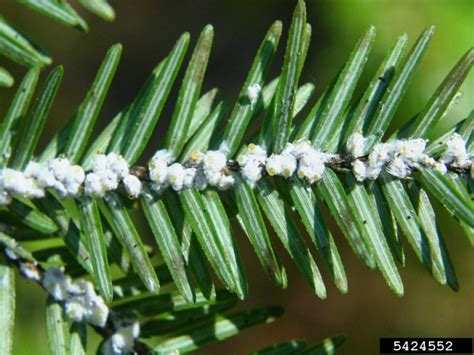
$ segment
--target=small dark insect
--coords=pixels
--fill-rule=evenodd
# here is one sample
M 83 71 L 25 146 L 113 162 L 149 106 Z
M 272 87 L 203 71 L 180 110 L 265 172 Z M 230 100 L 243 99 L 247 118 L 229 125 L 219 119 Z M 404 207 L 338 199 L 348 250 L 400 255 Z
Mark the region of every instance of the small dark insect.
M 130 168 L 130 174 L 134 175 L 137 177 L 141 180 L 143 180 L 148 181 L 149 179 L 148 169 L 145 167 L 139 166 L 135 166 Z
M 227 163 L 227 167 L 230 171 L 239 172 L 240 170 L 240 166 L 237 161 L 231 160 L 230 159 Z

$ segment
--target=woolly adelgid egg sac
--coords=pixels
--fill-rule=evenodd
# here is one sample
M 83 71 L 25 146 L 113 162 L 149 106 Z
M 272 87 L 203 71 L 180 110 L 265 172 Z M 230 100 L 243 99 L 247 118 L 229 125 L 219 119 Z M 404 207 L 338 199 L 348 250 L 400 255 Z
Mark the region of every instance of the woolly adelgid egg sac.
M 62 197 L 72 197 L 77 198 L 83 195 L 100 198 L 106 197 L 107 192 L 118 190 L 121 185 L 130 199 L 139 198 L 145 184 L 160 194 L 168 187 L 178 192 L 192 186 L 202 191 L 209 186 L 223 191 L 236 185 L 235 173 L 254 186 L 261 178 L 277 176 L 288 178 L 294 175 L 310 183 L 314 183 L 321 179 L 326 168 L 331 167 L 332 162 L 346 162 L 351 166 L 357 180 L 376 179 L 383 170 L 396 177 L 406 180 L 419 166 L 434 169 L 444 174 L 451 168 L 470 170 L 472 166 L 472 160 L 466 148 L 466 143 L 459 134 L 455 133 L 446 140 L 444 152 L 438 160 L 424 153 L 427 141 L 423 139 L 402 139 L 376 144 L 365 157 L 362 156 L 367 139 L 359 133 L 355 133 L 349 137 L 346 146 L 346 154 L 330 154 L 314 149 L 309 141 L 303 140 L 287 144 L 280 154 L 273 153 L 268 156 L 265 147 L 255 144 L 249 144 L 244 152 L 238 156 L 236 162 L 238 170 L 229 168 L 226 148 L 204 152 L 194 152 L 186 163 L 174 162 L 171 152 L 165 149 L 158 150 L 148 162 L 148 182 L 129 172 L 130 168 L 124 158 L 116 153 L 96 154 L 93 159 L 91 171 L 86 173 L 80 165 L 72 165 L 66 157 L 54 158 L 42 164 L 31 160 L 23 172 L 8 168 L 0 169 L 0 205 L 8 205 L 14 195 L 26 198 L 40 198 L 44 196 L 46 189 L 53 189 Z
M 255 104 L 257 101 L 259 96 L 262 89 L 260 85 L 258 83 L 254 83 L 247 88 L 247 95 L 249 99 L 251 104 Z

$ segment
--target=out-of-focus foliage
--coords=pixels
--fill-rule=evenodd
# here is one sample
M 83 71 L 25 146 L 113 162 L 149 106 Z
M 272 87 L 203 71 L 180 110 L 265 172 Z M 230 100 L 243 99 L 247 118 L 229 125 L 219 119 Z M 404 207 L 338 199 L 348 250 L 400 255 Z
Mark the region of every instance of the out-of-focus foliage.
M 318 18 L 315 25 L 324 32 L 319 38 L 323 49 L 316 56 L 316 60 L 313 64 L 314 69 L 325 67 L 334 68 L 334 64 L 347 50 L 351 43 L 357 38 L 357 34 L 364 30 L 368 24 L 373 24 L 377 28 L 379 44 L 374 45 L 373 56 L 383 56 L 383 52 L 389 48 L 389 44 L 401 33 L 406 32 L 411 40 L 418 33 L 429 25 L 435 25 L 436 33 L 428 51 L 423 61 L 423 70 L 416 74 L 408 94 L 404 99 L 397 115 L 401 122 L 407 120 L 413 116 L 430 95 L 430 87 L 437 86 L 442 79 L 443 75 L 463 52 L 474 43 L 474 26 L 472 22 L 474 11 L 474 2 L 470 0 L 417 0 L 413 1 L 399 0 L 315 0 L 310 2 L 313 7 L 310 14 Z M 445 120 L 442 124 L 445 128 L 461 118 L 466 116 L 472 108 L 472 102 L 469 98 L 474 97 L 474 79 L 472 75 L 464 84 L 462 89 L 465 99 L 449 114 L 450 120 Z M 324 71 L 319 70 L 318 78 L 325 75 Z M 374 70 L 376 64 L 368 62 L 369 68 L 372 64 Z M 318 41 L 317 35 L 314 41 Z

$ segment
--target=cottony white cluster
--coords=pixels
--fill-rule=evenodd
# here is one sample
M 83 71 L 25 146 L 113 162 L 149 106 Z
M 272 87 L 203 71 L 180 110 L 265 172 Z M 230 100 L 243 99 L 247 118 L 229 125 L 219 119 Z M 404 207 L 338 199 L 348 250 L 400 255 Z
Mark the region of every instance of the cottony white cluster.
M 57 268 L 51 268 L 43 273 L 42 285 L 55 300 L 63 302 L 64 310 L 67 318 L 75 322 L 80 322 L 84 321 L 96 326 L 103 327 L 107 320 L 109 310 L 101 296 L 96 294 L 93 286 L 90 282 L 83 280 L 72 281 L 70 277 L 61 270 Z
M 446 143 L 447 149 L 439 161 L 438 161 L 424 153 L 426 146 L 427 140 L 421 139 L 401 139 L 375 145 L 365 161 L 358 159 L 362 154 L 366 140 L 361 134 L 356 133 L 349 138 L 346 149 L 349 155 L 356 159 L 352 163 L 353 171 L 357 180 L 362 182 L 366 179 L 376 179 L 384 169 L 391 175 L 404 179 L 408 177 L 414 169 L 422 167 L 429 167 L 437 170 L 443 173 L 447 172 L 447 165 L 463 168 L 468 168 L 472 163 L 467 154 L 464 140 L 458 134 L 454 134 Z
M 199 153 L 193 154 L 191 161 L 195 162 L 199 168 L 199 173 L 197 176 L 197 187 L 202 190 L 208 185 L 216 187 L 221 190 L 225 190 L 234 185 L 236 179 L 231 174 L 227 167 L 226 152 L 218 150 L 216 151 L 211 150 L 205 153 Z
M 266 152 L 264 148 L 258 145 L 253 144 L 249 144 L 245 153 L 241 155 L 236 159 L 241 169 L 241 173 L 242 177 L 248 181 L 253 185 L 260 179 L 262 178 L 262 171 L 265 167 L 265 163 L 267 159 Z
M 358 133 L 353 133 L 348 139 L 346 146 L 347 153 L 353 158 L 358 158 L 362 156 L 364 151 L 365 146 L 367 139 L 362 134 Z
M 8 168 L 0 170 L 0 205 L 5 205 L 10 203 L 13 195 L 29 199 L 44 197 L 46 189 L 50 188 L 58 193 L 62 197 L 78 197 L 82 195 L 98 197 L 104 197 L 106 192 L 116 190 L 121 182 L 130 198 L 137 198 L 142 190 L 142 182 L 135 176 L 129 173 L 129 166 L 122 156 L 113 153 L 106 154 L 98 154 L 94 157 L 92 171 L 86 175 L 82 167 L 78 165 L 72 165 L 68 159 L 63 157 L 52 159 L 45 163 L 31 161 L 23 172 Z
M 260 85 L 258 83 L 254 83 L 247 88 L 247 95 L 252 105 L 256 103 L 258 100 L 258 98 L 262 89 Z
M 85 178 L 84 170 L 79 165 L 71 165 L 69 161 L 65 158 L 56 158 L 49 161 L 45 164 L 40 164 L 36 162 L 32 161 L 28 164 L 24 172 L 6 168 L 0 171 L 0 204 L 8 204 L 11 200 L 11 195 L 17 195 L 26 198 L 39 198 L 43 197 L 47 188 L 52 188 L 62 197 L 75 196 L 79 193 Z
M 460 135 L 455 132 L 446 142 L 447 149 L 443 154 L 440 159 L 441 162 L 447 165 L 449 164 L 454 167 L 466 169 L 470 168 L 472 166 L 472 162 L 471 158 L 468 153 L 466 147 L 466 143 Z
M 192 154 L 191 158 L 185 166 L 179 163 L 174 162 L 169 151 L 161 150 L 154 155 L 149 164 L 149 177 L 152 183 L 151 188 L 159 192 L 170 186 L 176 191 L 189 187 L 195 187 L 202 190 L 209 186 L 216 187 L 221 190 L 227 189 L 236 183 L 236 179 L 228 164 L 226 151 L 222 150 L 211 150 L 204 153 L 197 152 Z M 296 172 L 300 178 L 304 178 L 313 183 L 321 178 L 327 163 L 340 156 L 336 154 L 327 154 L 314 149 L 308 141 L 302 141 L 292 144 L 288 144 L 281 154 L 273 154 L 268 158 L 264 147 L 249 143 L 245 152 L 237 157 L 240 175 L 253 186 L 262 178 L 265 172 L 271 176 L 281 176 L 288 178 Z
M 151 188 L 156 191 L 162 191 L 170 186 L 175 190 L 178 191 L 185 187 L 189 187 L 191 186 L 196 174 L 196 168 L 186 168 L 182 165 L 178 163 L 172 163 L 172 158 L 171 153 L 167 150 L 158 150 L 148 164 L 149 170 L 149 177 L 152 182 Z
M 310 141 L 301 141 L 294 143 L 289 143 L 282 152 L 281 154 L 273 154 L 267 158 L 265 151 L 262 147 L 252 144 L 249 145 L 247 151 L 238 157 L 237 161 L 241 167 L 241 173 L 243 177 L 253 185 L 262 177 L 262 171 L 266 170 L 267 174 L 271 176 L 281 176 L 287 178 L 291 177 L 296 171 L 298 176 L 306 179 L 309 183 L 313 183 L 319 180 L 322 176 L 327 163 L 339 157 L 337 154 L 329 154 L 319 151 L 311 146 Z
M 110 153 L 106 155 L 102 154 L 98 154 L 94 157 L 92 167 L 92 172 L 88 173 L 85 179 L 84 187 L 84 191 L 86 195 L 98 197 L 104 197 L 107 191 L 116 190 L 121 181 L 126 191 L 131 198 L 137 198 L 141 192 L 142 188 L 142 183 L 136 176 L 129 174 L 129 169 L 128 164 L 122 156 L 114 153 Z
M 119 327 L 111 337 L 104 342 L 102 350 L 104 355 L 111 355 L 132 354 L 135 340 L 139 337 L 140 329 L 138 322 L 133 322 L 132 324 L 124 326 Z
M 228 172 L 226 155 L 223 151 L 215 150 L 211 150 L 205 153 L 196 152 L 192 154 L 187 166 L 172 161 L 171 153 L 167 150 L 159 150 L 152 158 L 149 164 L 149 177 L 152 182 L 151 187 L 154 190 L 159 192 L 170 186 L 176 191 L 193 186 L 201 190 L 205 189 L 208 186 L 213 186 L 219 189 L 224 190 L 233 185 L 235 181 L 234 177 Z
M 289 144 L 283 153 L 287 150 L 298 160 L 298 164 L 297 175 L 301 178 L 305 178 L 309 183 L 313 183 L 321 179 L 326 167 L 326 164 L 339 159 L 339 154 L 329 154 L 313 148 L 309 141 L 303 141 L 296 144 Z
M 37 282 L 40 281 L 41 276 L 37 267 L 37 263 L 36 262 L 32 262 L 28 263 L 20 262 L 19 265 L 19 269 L 22 275 L 26 278 Z M 5 247 L 4 252 L 7 257 L 11 260 L 19 260 L 21 257 L 15 250 L 10 248 L 11 247 Z M 4 285 L 0 285 L 1 288 Z
M 240 175 L 253 186 L 265 174 L 287 178 L 296 174 L 299 178 L 305 178 L 310 184 L 320 180 L 327 165 L 334 163 L 350 162 L 357 180 L 376 179 L 384 169 L 393 176 L 405 179 L 416 169 L 422 167 L 429 167 L 445 173 L 448 167 L 467 169 L 472 169 L 472 160 L 466 148 L 466 143 L 460 135 L 454 133 L 445 143 L 446 148 L 440 159 L 436 160 L 424 153 L 427 141 L 423 139 L 401 139 L 375 145 L 367 156 L 363 156 L 367 139 L 357 132 L 349 137 L 346 147 L 347 156 L 326 153 L 313 148 L 308 140 L 288 144 L 280 154 L 271 154 L 268 158 L 265 148 L 250 143 L 244 153 L 238 156 L 237 161 Z M 38 198 L 43 197 L 47 188 L 53 189 L 62 197 L 77 197 L 84 196 L 104 197 L 108 191 L 116 190 L 121 182 L 130 198 L 137 198 L 143 190 L 143 183 L 138 177 L 130 173 L 128 165 L 124 158 L 114 153 L 96 155 L 93 160 L 92 171 L 86 174 L 80 166 L 71 164 L 66 158 L 55 158 L 43 164 L 30 162 L 24 172 L 8 168 L 0 170 L 0 205 L 10 204 L 13 195 L 28 198 Z M 171 152 L 165 149 L 157 151 L 148 164 L 149 171 L 150 189 L 160 192 L 169 187 L 177 191 L 192 187 L 202 190 L 210 185 L 224 191 L 236 183 L 236 172 L 229 166 L 227 158 L 228 152 L 224 146 L 219 149 L 193 153 L 189 161 L 183 164 L 174 161 Z

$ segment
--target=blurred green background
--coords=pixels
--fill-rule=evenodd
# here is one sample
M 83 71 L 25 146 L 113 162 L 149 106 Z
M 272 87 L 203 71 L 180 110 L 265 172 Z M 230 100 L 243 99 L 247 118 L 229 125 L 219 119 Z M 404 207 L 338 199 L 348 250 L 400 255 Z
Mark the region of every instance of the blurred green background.
M 53 56 L 55 64 L 65 65 L 65 76 L 43 138 L 43 144 L 67 121 L 83 98 L 108 47 L 117 42 L 124 43 L 124 54 L 102 114 L 100 128 L 131 100 L 159 60 L 165 56 L 181 32 L 189 31 L 194 39 L 207 23 L 214 24 L 216 35 L 204 90 L 219 86 L 224 97 L 235 99 L 261 39 L 272 22 L 277 19 L 283 20 L 286 32 L 296 1 L 284 0 L 110 0 L 117 13 L 117 20 L 109 25 L 87 13 L 81 12 L 90 24 L 90 34 L 85 35 L 64 27 L 36 14 L 12 0 L 2 0 L 0 6 L 1 14 L 40 44 Z M 406 296 L 399 298 L 391 293 L 379 273 L 367 270 L 358 262 L 341 235 L 336 237 L 349 279 L 349 293 L 343 296 L 331 285 L 320 259 L 316 257 L 327 281 L 328 300 L 319 300 L 311 291 L 283 251 L 279 248 L 289 274 L 289 286 L 287 290 L 276 289 L 262 272 L 247 240 L 243 236 L 238 240 L 250 283 L 250 297 L 243 305 L 279 304 L 286 308 L 285 316 L 270 325 L 246 331 L 237 337 L 204 349 L 201 353 L 218 354 L 240 354 L 281 341 L 298 338 L 314 342 L 327 336 L 344 333 L 348 338 L 341 354 L 378 354 L 378 337 L 471 336 L 474 328 L 474 258 L 466 238 L 451 218 L 440 212 L 440 227 L 452 256 L 460 285 L 459 293 L 438 285 L 416 259 L 406 242 L 407 266 L 400 270 L 405 283 Z M 313 37 L 303 78 L 316 84 L 318 94 L 322 91 L 344 62 L 357 40 L 372 23 L 377 29 L 377 37 L 359 91 L 364 88 L 383 56 L 401 34 L 407 33 L 412 45 L 423 28 L 433 24 L 437 31 L 395 119 L 400 124 L 418 112 L 453 65 L 474 44 L 474 0 L 307 0 L 309 22 L 313 25 Z M 44 315 L 45 296 L 37 286 L 19 280 L 14 354 L 48 354 Z M 471 74 L 462 89 L 465 97 L 442 124 L 449 125 L 465 117 L 474 106 L 474 75 Z M 160 122 L 150 149 L 155 150 L 167 126 L 174 99 L 170 103 Z M 4 114 L 14 90 L 1 89 L 0 94 L 0 115 Z M 0 58 L 0 65 L 6 67 L 19 80 L 26 70 Z M 281 64 L 281 58 L 274 63 L 273 75 L 277 73 Z

